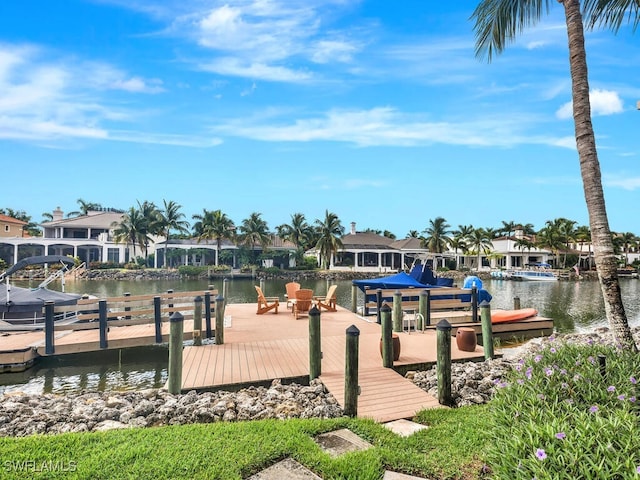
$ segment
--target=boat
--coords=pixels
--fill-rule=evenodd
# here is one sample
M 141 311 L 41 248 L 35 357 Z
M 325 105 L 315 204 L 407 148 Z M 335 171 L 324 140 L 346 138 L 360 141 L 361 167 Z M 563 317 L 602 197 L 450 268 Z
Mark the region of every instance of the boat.
M 26 258 L 18 262 L 0 275 L 0 326 L 2 330 L 12 329 L 8 327 L 36 326 L 41 329 L 44 324 L 43 309 L 45 302 L 52 301 L 57 305 L 75 305 L 82 295 L 47 289 L 47 285 L 57 278 L 63 276 L 75 262 L 71 257 L 55 255 L 45 255 Z M 50 275 L 35 288 L 25 288 L 12 285 L 9 280 L 11 275 L 17 271 L 30 265 L 51 265 L 56 263 L 62 264 L 61 268 Z M 69 321 L 68 315 L 62 315 L 55 319 L 58 321 Z
M 504 323 L 516 321 L 534 317 L 538 315 L 538 310 L 534 308 L 521 308 L 523 309 L 509 310 L 493 310 L 491 313 L 491 318 L 492 324 Z
M 520 270 L 516 271 L 511 271 L 509 278 L 513 280 L 534 281 L 557 281 L 558 279 L 557 275 L 554 272 L 546 270 Z

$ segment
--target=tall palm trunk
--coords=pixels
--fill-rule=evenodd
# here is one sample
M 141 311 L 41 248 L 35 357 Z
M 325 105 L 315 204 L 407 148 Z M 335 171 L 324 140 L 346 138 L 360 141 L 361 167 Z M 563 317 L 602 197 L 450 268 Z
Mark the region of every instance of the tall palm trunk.
M 617 262 L 614 252 L 613 244 L 606 211 L 600 169 L 590 111 L 588 74 L 582 18 L 579 0 L 558 0 L 563 3 L 566 17 L 572 86 L 573 111 L 576 139 L 584 191 L 588 211 L 597 271 L 604 299 L 606 316 L 617 340 L 627 349 L 638 351 L 629 328 L 622 300 L 620 286 L 617 274 Z

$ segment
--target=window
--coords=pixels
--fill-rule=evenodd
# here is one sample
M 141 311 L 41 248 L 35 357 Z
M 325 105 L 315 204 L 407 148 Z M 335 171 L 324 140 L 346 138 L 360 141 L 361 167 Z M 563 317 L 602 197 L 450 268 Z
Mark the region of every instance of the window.
M 9 232 L 10 231 L 10 227 L 9 225 L 5 225 L 4 228 L 5 232 Z
M 119 249 L 117 248 L 108 248 L 107 257 L 108 255 L 108 261 L 110 262 L 119 263 Z

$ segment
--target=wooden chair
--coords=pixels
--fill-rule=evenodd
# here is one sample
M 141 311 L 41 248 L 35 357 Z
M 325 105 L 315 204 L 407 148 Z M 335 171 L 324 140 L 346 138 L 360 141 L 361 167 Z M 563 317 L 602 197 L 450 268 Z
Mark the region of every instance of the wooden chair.
M 287 309 L 292 308 L 292 307 L 295 302 L 294 303 L 295 296 L 295 292 L 300 289 L 300 284 L 296 282 L 290 282 L 285 285 L 287 300 L 287 301 L 286 305 Z
M 329 288 L 325 297 L 318 296 L 314 296 L 313 299 L 319 309 L 322 311 L 322 307 L 328 311 L 335 312 L 336 310 L 336 295 L 337 285 L 331 285 Z
M 260 287 L 259 286 L 255 286 L 258 296 L 257 314 L 263 314 L 273 309 L 276 314 L 278 313 L 279 299 L 278 297 L 265 297 Z
M 296 319 L 301 315 L 308 315 L 309 310 L 311 309 L 313 297 L 313 291 L 310 289 L 300 289 L 295 292 L 295 302 L 293 305 L 293 313 Z

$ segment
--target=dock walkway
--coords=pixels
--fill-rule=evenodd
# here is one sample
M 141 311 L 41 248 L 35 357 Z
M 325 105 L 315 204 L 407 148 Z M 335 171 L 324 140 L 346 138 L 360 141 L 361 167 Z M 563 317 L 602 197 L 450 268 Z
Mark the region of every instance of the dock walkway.
M 256 304 L 234 304 L 227 306 L 225 314 L 231 317 L 231 328 L 225 328 L 223 345 L 187 346 L 183 352 L 182 391 L 216 389 L 268 383 L 274 379 L 293 380 L 308 378 L 309 368 L 308 317 L 295 320 L 290 312 L 281 307 L 278 314 L 268 313 L 256 316 Z M 340 404 L 344 407 L 344 363 L 346 347 L 346 329 L 353 324 L 360 330 L 359 343 L 359 382 L 361 393 L 358 399 L 358 416 L 371 418 L 381 422 L 413 417 L 420 409 L 440 407 L 437 400 L 392 369 L 383 368 L 380 347 L 380 326 L 338 306 L 338 312 L 321 312 L 321 348 L 323 355 L 320 379 Z M 394 368 L 402 371 L 426 367 L 436 363 L 436 331 L 400 333 L 401 351 L 399 360 L 394 363 Z M 480 346 L 474 352 L 460 352 L 452 338 L 452 360 L 483 360 L 484 354 Z

